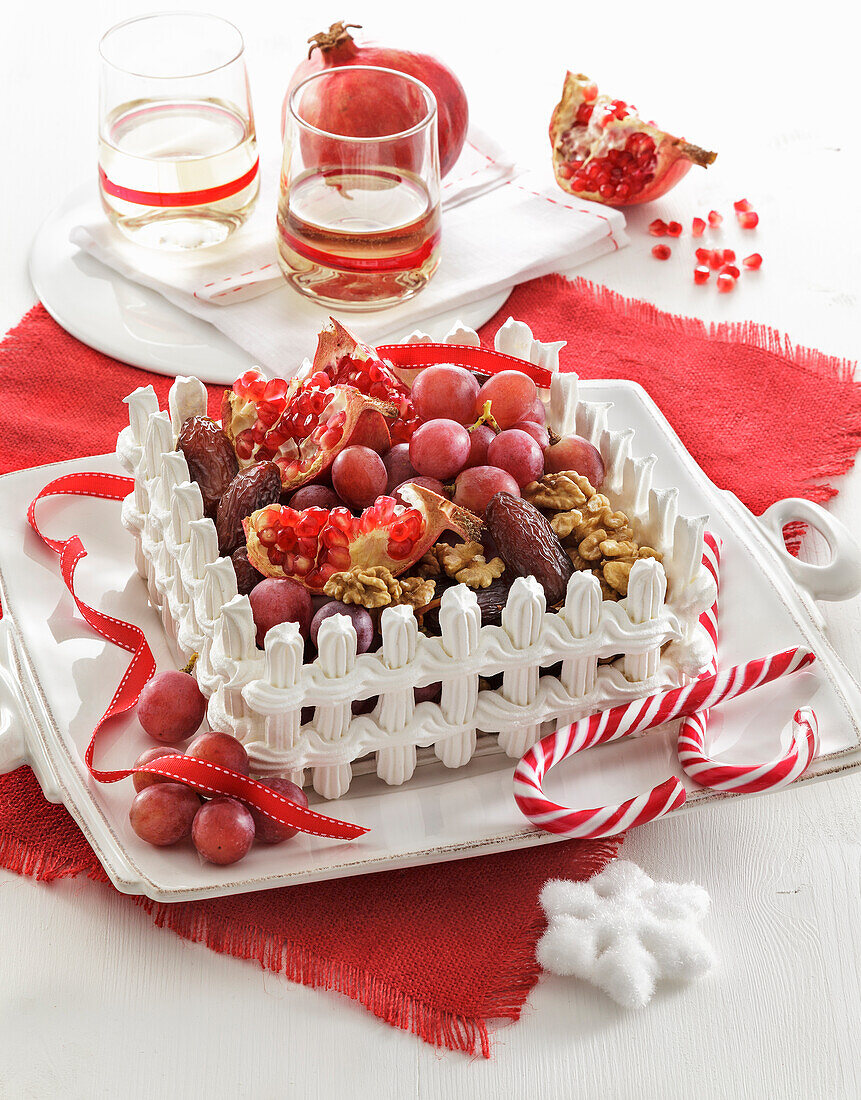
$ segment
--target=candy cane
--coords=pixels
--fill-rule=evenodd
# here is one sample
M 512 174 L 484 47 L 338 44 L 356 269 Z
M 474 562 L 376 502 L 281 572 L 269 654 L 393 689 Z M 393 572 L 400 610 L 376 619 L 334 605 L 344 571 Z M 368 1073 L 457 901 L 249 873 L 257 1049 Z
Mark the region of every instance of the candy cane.
M 751 793 L 788 785 L 805 771 L 819 751 L 818 723 L 814 712 L 809 708 L 801 708 L 794 716 L 790 743 L 785 753 L 762 765 L 738 765 L 720 764 L 705 754 L 705 744 L 709 714 L 708 710 L 686 717 L 680 727 L 678 742 L 678 757 L 684 772 L 699 785 L 713 789 L 741 793 Z M 700 621 L 711 642 L 711 658 L 706 671 L 713 672 L 717 670 L 718 614 L 718 599 L 701 615 Z M 710 533 L 706 533 L 703 561 L 718 585 L 721 541 Z

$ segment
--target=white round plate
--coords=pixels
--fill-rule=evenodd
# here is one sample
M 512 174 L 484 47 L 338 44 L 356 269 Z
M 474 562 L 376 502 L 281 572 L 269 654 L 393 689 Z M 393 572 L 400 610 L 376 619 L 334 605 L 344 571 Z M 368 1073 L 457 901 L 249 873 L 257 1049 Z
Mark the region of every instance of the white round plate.
M 131 281 L 81 251 L 68 240 L 71 229 L 82 221 L 82 209 L 92 197 L 93 183 L 77 187 L 44 221 L 34 239 L 29 260 L 30 277 L 37 294 L 49 314 L 73 336 L 95 349 L 125 363 L 165 375 L 190 374 L 210 383 L 228 384 L 255 363 L 250 355 L 205 321 L 188 314 L 153 291 Z M 488 298 L 426 320 L 421 327 L 439 340 L 458 320 L 476 330 L 500 308 L 510 293 L 507 289 Z

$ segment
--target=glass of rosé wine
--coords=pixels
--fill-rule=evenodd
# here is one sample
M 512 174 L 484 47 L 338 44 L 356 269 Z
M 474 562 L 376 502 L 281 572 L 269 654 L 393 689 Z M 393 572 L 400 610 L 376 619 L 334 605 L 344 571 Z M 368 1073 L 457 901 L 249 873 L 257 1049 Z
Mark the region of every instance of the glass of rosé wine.
M 241 225 L 252 209 L 260 186 L 255 130 L 241 34 L 233 24 L 216 16 L 188 12 L 164 13 L 134 17 L 109 29 L 100 42 L 101 67 L 99 138 L 99 179 L 102 204 L 110 221 L 126 236 L 140 245 L 166 250 L 187 250 L 219 244 Z
M 433 276 L 440 260 L 440 179 L 437 137 L 437 110 L 434 94 L 422 82 L 397 71 L 358 65 L 324 70 L 299 83 L 290 95 L 287 113 L 277 222 L 279 263 L 286 280 L 300 293 L 326 306 L 361 311 L 387 308 L 417 294 Z M 369 80 L 374 82 L 375 101 L 383 94 L 387 105 L 386 118 L 377 111 L 356 109 Z

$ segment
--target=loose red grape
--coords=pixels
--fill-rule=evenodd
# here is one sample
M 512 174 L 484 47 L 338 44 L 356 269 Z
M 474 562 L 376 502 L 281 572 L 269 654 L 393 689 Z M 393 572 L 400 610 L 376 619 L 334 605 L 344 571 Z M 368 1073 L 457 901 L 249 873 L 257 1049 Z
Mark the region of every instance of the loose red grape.
M 594 488 L 598 489 L 603 483 L 605 472 L 603 460 L 597 448 L 587 440 L 577 435 L 564 436 L 558 443 L 549 447 L 544 453 L 545 472 L 550 473 L 573 471 L 587 478 Z
M 342 506 L 343 502 L 333 489 L 327 486 L 318 484 L 312 484 L 303 486 L 294 492 L 289 500 L 289 506 L 298 511 L 313 507 L 329 509 Z
M 532 407 L 528 413 L 521 418 L 522 421 L 534 422 L 540 425 L 546 425 L 546 409 L 540 397 L 537 395 Z
M 473 414 L 479 386 L 474 376 L 465 368 L 447 364 L 428 366 L 420 372 L 413 384 L 411 394 L 414 407 L 422 421 L 450 418 L 466 425 L 471 424 L 475 418 Z
M 463 425 L 452 419 L 435 419 L 422 424 L 413 434 L 410 444 L 409 457 L 418 473 L 443 480 L 453 477 L 462 469 L 470 454 L 470 434 Z
M 249 774 L 249 763 L 247 753 L 241 742 L 231 735 L 221 732 L 203 732 L 191 741 L 186 750 L 186 755 L 247 775 Z
M 436 682 L 426 686 L 414 688 L 414 700 L 416 704 L 424 702 L 433 702 L 439 699 L 441 694 L 442 682 Z
M 409 458 L 409 443 L 400 443 L 393 446 L 383 458 L 387 473 L 387 481 L 385 491 L 385 495 L 392 495 L 394 489 L 417 474 Z
M 268 578 L 257 584 L 248 597 L 257 629 L 257 646 L 263 648 L 266 633 L 274 626 L 286 622 L 296 622 L 299 626 L 302 637 L 307 639 L 309 632 L 311 616 L 311 601 L 309 592 L 304 586 L 289 578 Z
M 192 824 L 201 806 L 201 800 L 192 789 L 178 782 L 165 782 L 150 786 L 136 794 L 129 811 L 129 818 L 133 831 L 143 840 L 158 847 L 172 845 L 188 835 L 192 828 Z
M 396 487 L 392 494 L 393 498 L 399 503 L 409 507 L 413 506 L 401 495 L 401 491 L 406 485 L 413 484 L 425 488 L 447 499 L 448 494 L 442 482 L 435 478 L 420 476 L 413 476 Z
M 497 433 L 485 423 L 472 429 L 470 433 L 470 452 L 464 467 L 469 468 L 487 464 L 487 448 Z
M 172 756 L 180 756 L 185 755 L 178 750 L 170 747 L 156 746 L 144 751 L 135 762 L 134 767 L 141 767 L 161 757 Z M 136 772 L 132 775 L 132 779 L 135 791 L 139 792 L 153 785 L 177 781 L 155 773 Z
M 206 712 L 206 700 L 193 676 L 185 672 L 173 670 L 155 675 L 142 690 L 137 705 L 137 715 L 143 729 L 155 740 L 168 744 L 173 744 L 193 735 L 202 723 Z
M 255 822 L 249 809 L 236 799 L 220 796 L 205 803 L 196 813 L 191 829 L 193 842 L 199 854 L 208 861 L 220 865 L 232 864 L 244 857 L 251 847 L 255 834 Z
M 504 370 L 488 379 L 481 387 L 474 408 L 476 417 L 480 415 L 486 402 L 491 401 L 491 411 L 498 425 L 502 428 L 507 428 L 525 418 L 529 412 L 533 410 L 537 394 L 535 383 L 526 375 L 516 370 Z
M 317 645 L 318 633 L 323 622 L 332 616 L 338 614 L 343 615 L 350 619 L 355 629 L 357 637 L 357 653 L 367 652 L 373 643 L 374 633 L 374 623 L 368 611 L 363 607 L 345 604 L 337 600 L 330 600 L 317 610 L 312 619 L 310 629 L 310 638 L 313 644 Z
M 466 508 L 480 516 L 484 515 L 485 508 L 492 497 L 498 492 L 505 492 L 517 497 L 521 496 L 520 489 L 515 479 L 507 472 L 497 467 L 485 465 L 464 470 L 458 476 L 455 483 L 454 503 Z
M 539 479 L 544 473 L 544 460 L 542 450 L 532 435 L 517 429 L 508 429 L 498 434 L 488 447 L 488 463 L 507 471 L 515 480 L 521 488 L 530 483 Z
M 378 696 L 373 696 L 367 699 L 354 700 L 351 705 L 351 711 L 352 715 L 357 716 L 363 715 L 372 712 L 376 706 L 378 701 Z
M 518 430 L 523 431 L 532 436 L 543 450 L 549 445 L 549 434 L 547 428 L 542 424 L 528 420 L 524 420 L 519 422 L 513 426 L 513 430 Z
M 350 508 L 363 509 L 374 503 L 378 497 L 384 493 L 388 477 L 388 473 L 381 457 L 375 451 L 363 446 L 348 446 L 337 455 L 332 466 L 332 482 L 336 493 Z
M 253 806 L 248 807 L 254 822 L 256 840 L 268 844 L 278 844 L 297 835 L 298 829 L 277 822 Z M 308 807 L 308 799 L 302 788 L 288 779 L 279 777 L 264 780 L 266 785 L 280 795 L 304 808 Z

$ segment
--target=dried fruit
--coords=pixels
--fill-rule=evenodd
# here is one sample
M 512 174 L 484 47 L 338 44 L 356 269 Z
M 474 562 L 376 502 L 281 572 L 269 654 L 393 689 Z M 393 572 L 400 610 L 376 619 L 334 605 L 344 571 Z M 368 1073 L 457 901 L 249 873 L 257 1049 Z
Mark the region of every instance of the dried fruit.
M 651 222 L 648 228 L 651 235 L 656 237 L 665 236 L 668 230 L 667 224 L 661 219 L 656 219 Z
M 529 501 L 504 493 L 498 493 L 489 501 L 485 516 L 490 532 L 508 569 L 515 576 L 532 576 L 543 586 L 548 605 L 555 605 L 564 600 L 568 581 L 574 570 L 571 562 L 547 519 Z
M 754 253 L 744 258 L 742 262 L 744 267 L 751 270 L 756 270 L 760 268 L 762 264 L 762 257 L 759 253 Z
M 444 531 L 451 530 L 465 540 L 480 539 L 481 523 L 473 514 L 423 487 L 410 483 L 401 487 L 400 492 L 409 506 L 398 504 L 392 497 L 383 496 L 356 518 L 345 508 L 310 508 L 300 512 L 286 506 L 270 505 L 253 514 L 245 523 L 249 559 L 266 577 L 292 577 L 313 590 L 320 591 L 332 575 L 353 568 L 386 567 L 395 576 L 406 571 L 419 560 Z
M 482 626 L 499 624 L 514 577 L 507 572 L 500 577 L 494 580 L 488 587 L 476 589 L 475 594 L 481 614 Z
M 667 226 L 667 234 L 672 237 L 680 237 L 682 232 L 682 224 L 676 221 L 670 221 Z
M 273 462 L 265 461 L 248 468 L 236 475 L 219 502 L 215 521 L 220 555 L 229 555 L 246 541 L 242 524 L 243 520 L 264 506 L 278 501 L 281 491 L 281 479 L 278 467 Z
M 707 223 L 701 218 L 695 217 L 692 222 L 692 236 L 697 237 L 702 237 Z
M 708 222 L 709 226 L 714 228 L 720 226 L 723 220 L 723 216 L 718 212 L 713 210 L 708 213 Z
M 239 464 L 229 437 L 216 422 L 206 417 L 197 415 L 185 420 L 180 431 L 176 449 L 184 453 L 191 479 L 198 484 L 203 500 L 205 515 L 214 518 L 220 499 L 239 470 Z
M 652 248 L 652 255 L 657 259 L 663 261 L 669 259 L 672 253 L 670 247 L 666 245 L 657 245 Z
M 695 283 L 700 284 L 706 283 L 710 277 L 710 268 L 705 265 L 700 265 L 694 268 L 694 279 Z
M 238 594 L 247 595 L 264 579 L 262 574 L 249 562 L 247 547 L 243 544 L 231 553 L 231 559 L 236 577 Z
M 559 187 L 575 196 L 615 206 L 643 203 L 663 195 L 683 177 L 694 163 L 706 167 L 717 156 L 666 133 L 653 124 L 641 121 L 633 107 L 620 100 L 598 95 L 597 86 L 585 75 L 568 72 L 566 76 L 561 99 L 551 117 L 550 132 L 554 170 Z
M 753 229 L 758 225 L 759 219 L 758 214 L 753 211 L 746 211 L 738 214 L 737 217 L 739 225 L 743 229 Z

